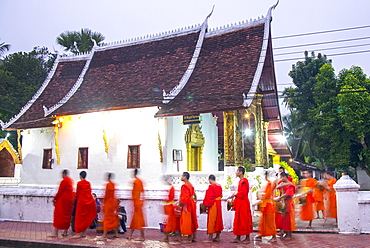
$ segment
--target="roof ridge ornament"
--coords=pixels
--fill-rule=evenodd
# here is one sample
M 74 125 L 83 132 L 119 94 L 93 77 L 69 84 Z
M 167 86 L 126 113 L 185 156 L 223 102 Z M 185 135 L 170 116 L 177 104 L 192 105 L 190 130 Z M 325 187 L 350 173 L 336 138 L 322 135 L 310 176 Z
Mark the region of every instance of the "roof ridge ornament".
M 59 52 L 55 50 L 56 54 L 56 58 L 52 67 L 52 68 L 48 74 L 48 75 L 41 86 L 38 90 L 28 102 L 20 109 L 19 113 L 14 116 L 8 122 L 4 123 L 4 122 L 0 120 L 0 125 L 3 131 L 19 119 L 33 104 L 39 97 L 43 92 L 47 86 L 50 82 L 54 75 L 58 65 L 60 61 L 61 56 L 59 56 Z
M 168 103 L 178 95 L 185 86 L 193 72 L 195 68 L 195 66 L 199 57 L 202 46 L 208 26 L 208 19 L 212 14 L 215 6 L 213 6 L 212 11 L 208 14 L 203 23 L 201 26 L 201 31 L 199 35 L 193 55 L 187 69 L 180 80 L 178 84 L 168 93 L 167 94 L 163 88 L 163 103 L 166 104 Z
M 279 2 L 279 0 L 277 0 L 276 4 L 270 7 L 267 14 L 265 21 L 264 32 L 262 47 L 259 60 L 255 74 L 250 88 L 248 92 L 246 98 L 244 92 L 243 95 L 243 101 L 242 106 L 245 107 L 249 107 L 253 100 L 257 90 L 258 84 L 259 84 L 263 69 L 266 56 L 268 43 L 269 39 L 271 16 L 272 16 L 272 10 L 275 9 Z

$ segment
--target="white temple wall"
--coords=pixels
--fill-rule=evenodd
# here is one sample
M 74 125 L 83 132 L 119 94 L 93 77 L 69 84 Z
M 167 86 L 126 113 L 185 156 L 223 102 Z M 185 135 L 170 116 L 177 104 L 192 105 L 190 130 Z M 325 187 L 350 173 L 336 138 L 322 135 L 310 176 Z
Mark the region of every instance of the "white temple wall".
M 77 169 L 78 157 L 78 149 L 81 147 L 88 147 L 88 160 L 87 179 L 91 182 L 93 187 L 100 187 L 105 183 L 104 176 L 106 172 L 114 172 L 116 175 L 116 180 L 120 187 L 131 187 L 130 183 L 132 170 L 127 169 L 127 159 L 128 145 L 140 145 L 140 168 L 141 177 L 145 179 L 145 184 L 160 184 L 160 175 L 152 171 L 161 171 L 158 143 L 158 119 L 154 118 L 154 114 L 158 111 L 157 107 L 150 107 L 137 109 L 120 110 L 69 116 L 65 118 L 63 125 L 59 130 L 58 138 L 60 150 L 61 163 L 57 165 L 57 160 L 55 152 L 54 130 L 52 128 L 44 129 L 34 129 L 23 131 L 23 166 L 21 172 L 21 185 L 55 185 L 59 183 L 62 169 L 69 169 L 71 173 L 71 178 L 76 181 L 79 180 L 79 173 L 84 169 Z M 42 169 L 43 148 L 52 148 L 54 161 L 53 169 Z M 109 152 L 106 154 L 103 138 L 103 129 L 105 130 L 109 146 Z
M 167 137 L 165 149 L 166 151 L 166 160 L 168 168 L 167 172 L 177 172 L 177 162 L 173 160 L 173 149 L 178 149 L 182 150 L 182 154 L 183 160 L 179 162 L 179 172 L 187 171 L 187 162 L 185 136 L 187 130 L 190 125 L 183 125 L 183 116 L 167 117 Z M 205 140 L 203 151 L 202 171 L 218 171 L 218 133 L 217 124 L 213 117 L 212 113 L 200 114 L 202 120 L 200 124 L 201 128 L 201 132 L 203 133 Z

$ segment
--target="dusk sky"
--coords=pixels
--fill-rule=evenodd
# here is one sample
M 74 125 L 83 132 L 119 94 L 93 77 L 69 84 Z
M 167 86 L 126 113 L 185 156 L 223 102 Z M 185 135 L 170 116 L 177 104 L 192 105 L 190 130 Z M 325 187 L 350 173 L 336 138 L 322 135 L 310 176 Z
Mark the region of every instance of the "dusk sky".
M 209 27 L 213 28 L 245 20 L 253 19 L 266 15 L 269 8 L 276 3 L 276 0 L 182 0 L 138 0 L 134 1 L 122 0 L 100 0 L 0 0 L 0 41 L 11 45 L 10 53 L 21 51 L 30 52 L 34 46 L 47 46 L 51 51 L 55 49 L 63 53 L 63 48 L 56 44 L 56 37 L 65 30 L 73 31 L 87 28 L 101 33 L 106 37 L 105 42 L 112 42 L 171 30 L 196 24 L 202 23 L 215 4 L 215 10 L 209 20 Z M 370 0 L 281 0 L 273 14 L 272 29 L 273 45 L 275 57 L 275 68 L 279 92 L 292 83 L 288 75 L 292 65 L 302 57 L 305 50 L 325 53 L 332 61 L 337 74 L 342 68 L 349 68 L 353 65 L 361 66 L 366 74 L 370 75 L 370 14 Z M 321 34 L 308 35 L 288 38 L 277 38 L 282 36 L 315 32 L 336 30 L 347 28 L 352 28 L 345 31 L 328 32 Z M 301 46 L 306 44 L 330 42 L 325 44 Z M 293 45 L 301 45 L 293 48 L 281 48 Z M 290 53 L 287 55 L 278 55 L 282 53 Z M 287 111 L 282 109 L 283 115 Z

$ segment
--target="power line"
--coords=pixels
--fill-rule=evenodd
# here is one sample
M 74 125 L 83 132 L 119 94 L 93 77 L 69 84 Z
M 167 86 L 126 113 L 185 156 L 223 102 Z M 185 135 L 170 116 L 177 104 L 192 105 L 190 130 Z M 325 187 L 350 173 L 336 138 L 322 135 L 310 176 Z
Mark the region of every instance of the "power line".
M 365 50 L 363 51 L 358 51 L 342 53 L 332 54 L 326 54 L 327 57 L 332 57 L 344 55 L 349 55 L 361 53 L 365 53 L 370 52 L 370 50 Z M 275 64 L 277 62 L 281 62 L 295 60 L 303 60 L 306 58 L 300 57 L 296 58 L 290 58 L 286 59 L 274 60 Z
M 275 50 L 283 49 L 292 48 L 307 46 L 310 46 L 326 44 L 337 43 L 341 42 L 345 42 L 359 40 L 370 39 L 370 37 L 368 36 L 366 37 L 361 37 L 349 39 L 338 40 L 330 41 L 321 42 L 313 43 L 304 44 L 294 45 L 282 47 L 279 47 L 272 49 Z
M 342 49 L 355 47 L 366 46 L 370 45 L 370 43 L 367 43 L 365 44 L 351 45 L 347 46 L 333 47 L 329 48 L 319 49 L 317 50 L 331 50 Z M 274 56 L 289 55 L 293 54 L 302 53 L 302 51 L 297 51 L 299 52 L 291 52 L 276 54 L 274 54 Z
M 370 25 L 364 25 L 366 26 L 362 26 L 346 28 L 332 30 L 320 31 L 305 33 L 292 35 L 288 35 L 271 38 L 274 39 L 280 39 L 296 37 L 302 36 L 313 35 L 327 33 L 337 32 L 342 31 L 352 30 L 365 28 L 369 28 L 370 26 Z

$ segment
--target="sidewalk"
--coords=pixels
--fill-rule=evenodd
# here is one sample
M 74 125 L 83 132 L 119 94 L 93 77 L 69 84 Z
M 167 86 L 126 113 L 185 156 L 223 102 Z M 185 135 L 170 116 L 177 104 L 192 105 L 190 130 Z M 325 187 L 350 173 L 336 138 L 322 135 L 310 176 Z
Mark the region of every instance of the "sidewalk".
M 307 224 L 302 222 L 297 223 L 299 228 L 298 232 L 293 232 L 293 238 L 290 242 L 278 239 L 277 243 L 269 244 L 267 240 L 259 241 L 253 241 L 253 237 L 257 234 L 255 232 L 251 234 L 252 243 L 248 244 L 234 244 L 229 242 L 236 237 L 230 232 L 223 232 L 221 235 L 221 243 L 206 243 L 202 241 L 207 240 L 207 235 L 205 231 L 199 231 L 197 234 L 197 242 L 189 244 L 185 244 L 173 241 L 178 237 L 170 237 L 171 242 L 167 243 L 158 241 L 163 238 L 163 233 L 156 229 L 145 229 L 146 241 L 142 242 L 126 240 L 127 234 L 120 234 L 119 238 L 109 239 L 106 241 L 95 241 L 96 236 L 102 236 L 94 230 L 87 229 L 87 238 L 77 239 L 72 239 L 70 235 L 66 237 L 61 237 L 61 231 L 58 238 L 51 238 L 46 236 L 53 230 L 52 224 L 48 223 L 40 223 L 20 222 L 4 221 L 0 222 L 0 247 L 37 247 L 41 248 L 52 247 L 104 247 L 108 248 L 113 247 L 201 247 L 210 247 L 214 248 L 221 247 L 235 248 L 240 247 L 309 247 L 349 247 L 353 248 L 366 247 L 370 247 L 370 235 L 360 235 L 356 236 L 331 233 L 330 229 L 323 229 L 319 226 L 319 222 L 324 222 L 324 220 L 314 220 L 312 229 L 307 233 L 305 229 L 301 229 L 302 225 Z M 139 233 L 135 230 L 134 237 L 138 237 Z

